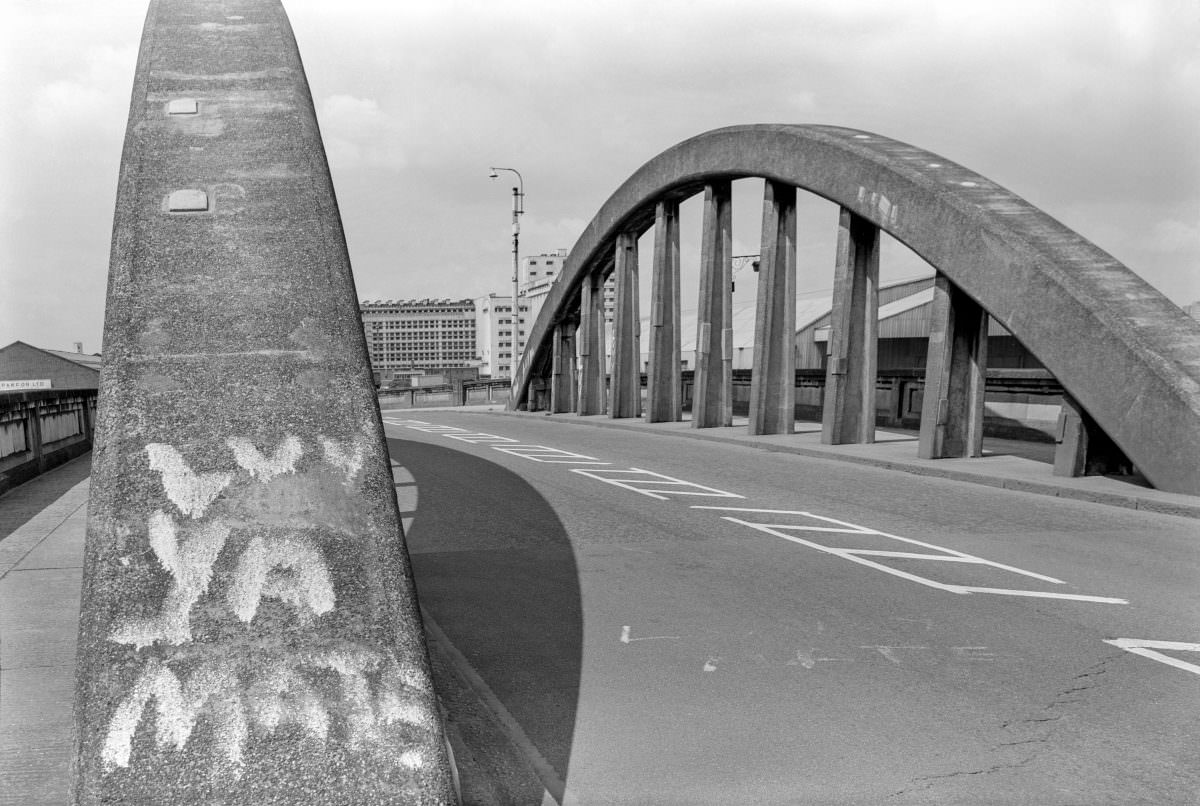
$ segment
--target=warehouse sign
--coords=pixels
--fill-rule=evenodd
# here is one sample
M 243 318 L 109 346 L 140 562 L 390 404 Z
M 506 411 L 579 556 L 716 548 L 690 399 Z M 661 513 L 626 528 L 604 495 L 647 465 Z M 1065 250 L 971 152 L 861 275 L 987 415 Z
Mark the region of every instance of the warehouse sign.
M 36 380 L 0 380 L 0 391 L 17 391 L 43 389 L 51 389 L 51 379 L 38 379 Z

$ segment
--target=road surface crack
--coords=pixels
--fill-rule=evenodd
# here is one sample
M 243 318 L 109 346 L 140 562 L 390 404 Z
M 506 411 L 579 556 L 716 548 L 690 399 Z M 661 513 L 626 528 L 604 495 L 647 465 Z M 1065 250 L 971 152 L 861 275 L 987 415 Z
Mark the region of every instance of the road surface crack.
M 958 771 L 914 778 L 911 783 L 919 786 L 910 786 L 893 793 L 888 797 L 898 797 L 914 791 L 922 791 L 933 787 L 937 782 L 955 778 L 989 775 L 1006 770 L 1015 769 L 1025 766 L 1034 760 L 1038 754 L 1034 753 L 1018 761 L 1006 763 L 996 764 L 986 768 L 976 770 Z
M 898 797 L 914 791 L 928 790 L 940 782 L 972 776 L 982 776 L 1023 767 L 1036 760 L 1051 744 L 1063 720 L 1070 718 L 1070 706 L 1086 702 L 1090 693 L 1101 685 L 1109 662 L 1121 657 L 1122 653 L 1118 652 L 1101 660 L 1073 677 L 1065 688 L 1057 693 L 1052 700 L 1035 715 L 1018 719 L 1009 719 L 1000 723 L 1000 729 L 1010 733 L 1011 739 L 993 745 L 990 752 L 1000 754 L 1020 752 L 1015 748 L 1022 748 L 1028 754 L 1018 760 L 997 763 L 985 768 L 923 776 L 911 779 L 910 786 L 893 793 L 890 797 Z

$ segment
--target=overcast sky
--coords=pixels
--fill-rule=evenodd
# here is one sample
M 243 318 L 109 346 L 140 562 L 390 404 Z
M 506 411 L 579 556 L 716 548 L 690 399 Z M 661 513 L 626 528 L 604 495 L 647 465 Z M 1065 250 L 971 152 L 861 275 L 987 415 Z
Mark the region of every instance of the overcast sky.
M 1194 0 L 935 2 L 820 0 L 520 2 L 285 0 L 315 101 L 343 217 L 360 298 L 471 297 L 506 289 L 510 274 L 510 184 L 486 178 L 489 164 L 516 167 L 524 174 L 527 202 L 522 228 L 522 253 L 569 248 L 605 199 L 641 164 L 677 142 L 712 128 L 743 123 L 823 123 L 861 128 L 920 146 L 975 170 L 1030 201 L 1109 252 L 1180 305 L 1200 299 L 1200 8 Z M 145 0 L 6 0 L 0 64 L 0 346 L 17 339 L 47 348 L 99 350 L 116 179 Z M 801 211 L 801 288 L 816 293 L 832 284 L 833 206 L 814 200 Z M 756 252 L 761 203 L 751 185 L 736 194 L 735 253 Z M 921 269 L 900 247 L 884 253 L 884 277 L 908 276 Z

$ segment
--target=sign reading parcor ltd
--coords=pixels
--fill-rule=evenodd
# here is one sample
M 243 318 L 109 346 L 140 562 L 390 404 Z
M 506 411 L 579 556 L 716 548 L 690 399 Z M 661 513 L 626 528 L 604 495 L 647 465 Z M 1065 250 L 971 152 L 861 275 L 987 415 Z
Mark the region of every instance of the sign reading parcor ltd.
M 0 380 L 0 391 L 14 391 L 25 390 L 50 389 L 52 386 L 50 379 L 39 379 L 35 380 Z

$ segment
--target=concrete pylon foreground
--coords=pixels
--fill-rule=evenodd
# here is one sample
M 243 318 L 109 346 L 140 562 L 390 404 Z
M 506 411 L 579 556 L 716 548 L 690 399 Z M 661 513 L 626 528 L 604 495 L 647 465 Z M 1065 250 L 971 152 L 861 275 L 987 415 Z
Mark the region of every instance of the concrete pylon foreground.
M 935 279 L 918 451 L 920 459 L 982 457 L 984 407 L 987 355 L 988 315 L 977 303 L 951 284 L 940 272 Z
M 140 49 L 117 194 L 106 314 L 104 358 L 85 559 L 76 692 L 75 804 L 452 804 L 456 796 L 415 597 L 341 223 L 298 50 L 279 0 L 152 0 Z
M 828 361 L 822 425 L 822 442 L 826 444 L 874 443 L 877 345 L 878 287 L 880 230 L 877 226 L 846 208 L 842 208 L 839 221 Z
M 649 422 L 673 422 L 682 420 L 680 292 L 680 251 L 679 206 L 676 202 L 663 201 L 656 204 L 654 251 L 653 255 L 649 357 L 647 375 L 647 418 Z
M 753 372 L 749 408 L 749 434 L 789 434 L 794 432 L 796 297 L 796 188 L 767 181 L 764 186 L 764 204 L 756 313 Z
M 617 238 L 614 261 L 615 291 L 613 333 L 614 338 L 610 417 L 615 418 L 638 417 L 641 413 L 640 332 L 638 266 L 638 241 L 636 233 L 627 232 Z
M 706 186 L 704 196 L 696 351 L 696 367 L 694 375 L 692 427 L 700 428 L 730 426 L 732 421 L 732 224 L 731 181 L 721 180 Z

